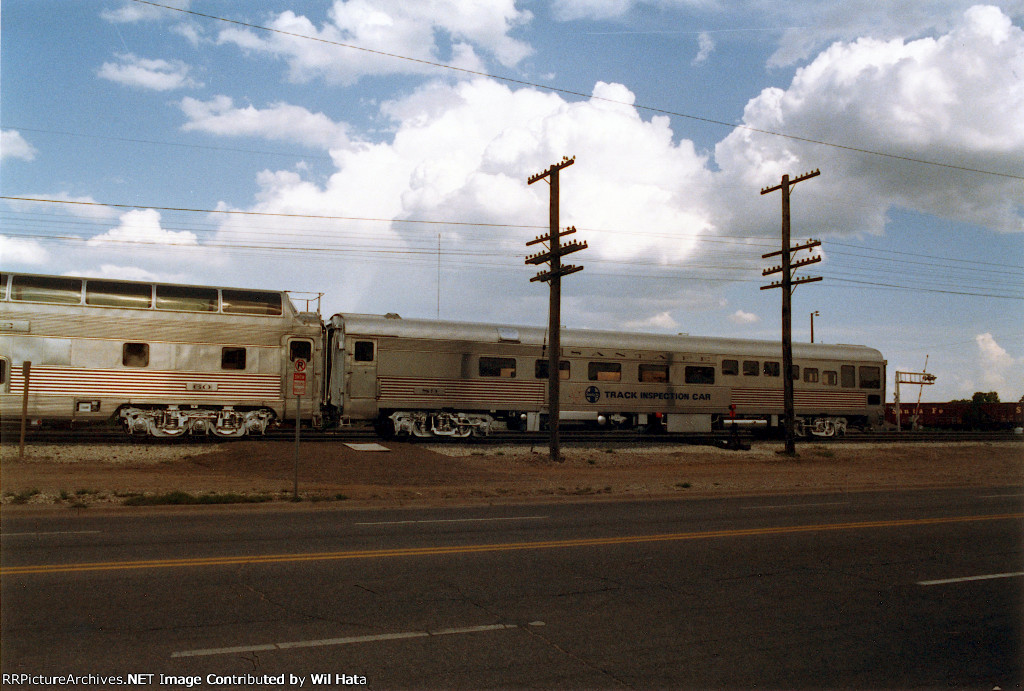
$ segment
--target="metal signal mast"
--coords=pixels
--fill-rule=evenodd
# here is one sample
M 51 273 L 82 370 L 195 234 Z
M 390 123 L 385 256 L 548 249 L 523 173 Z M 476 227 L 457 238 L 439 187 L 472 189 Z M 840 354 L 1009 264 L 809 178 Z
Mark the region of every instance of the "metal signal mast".
M 534 265 L 549 263 L 549 269 L 539 273 L 530 280 L 548 282 L 550 288 L 549 309 L 549 328 L 550 349 L 548 355 L 548 408 L 550 439 L 549 447 L 550 461 L 560 462 L 559 420 L 560 414 L 560 323 L 561 277 L 583 270 L 583 266 L 561 265 L 561 257 L 586 248 L 588 243 L 575 241 L 565 244 L 560 243 L 561 237 L 577 232 L 573 226 L 563 231 L 559 231 L 559 171 L 574 164 L 575 158 L 563 157 L 562 161 L 552 165 L 543 172 L 528 178 L 528 185 L 546 178 L 550 183 L 549 235 L 539 236 L 526 244 L 530 246 L 540 243 L 547 243 L 547 251 L 528 256 L 524 262 Z

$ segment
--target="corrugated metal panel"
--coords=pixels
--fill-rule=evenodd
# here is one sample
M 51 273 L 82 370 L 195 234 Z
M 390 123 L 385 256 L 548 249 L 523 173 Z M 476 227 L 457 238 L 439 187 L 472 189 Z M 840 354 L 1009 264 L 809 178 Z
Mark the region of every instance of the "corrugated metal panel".
M 813 408 L 840 408 L 844 409 L 865 408 L 867 404 L 867 394 L 859 391 L 794 391 L 794 407 Z M 768 410 L 775 411 L 781 410 L 784 405 L 784 392 L 780 389 L 737 389 L 732 390 L 731 402 L 736 405 L 739 412 L 760 412 Z
M 131 369 L 90 369 L 50 366 L 32 367 L 30 375 L 30 393 L 36 395 L 91 397 L 116 397 L 128 399 L 165 399 L 170 403 L 221 403 L 239 400 L 271 400 L 281 398 L 281 377 L 277 375 L 218 372 L 184 372 Z M 23 392 L 24 378 L 19 367 L 11 370 L 10 393 L 19 395 Z
M 494 409 L 514 407 L 522 405 L 539 405 L 543 403 L 545 392 L 544 382 L 519 382 L 496 380 L 473 380 L 400 377 L 380 377 L 379 381 L 381 405 L 387 407 L 390 399 L 442 407 L 456 406 L 463 402 Z

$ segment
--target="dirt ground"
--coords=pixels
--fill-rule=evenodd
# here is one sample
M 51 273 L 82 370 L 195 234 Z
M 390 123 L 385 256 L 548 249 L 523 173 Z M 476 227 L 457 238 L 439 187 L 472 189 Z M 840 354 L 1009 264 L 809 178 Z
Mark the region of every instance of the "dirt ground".
M 343 502 L 353 506 L 385 506 L 506 503 L 570 498 L 636 498 L 728 496 L 732 495 L 979 486 L 1024 486 L 1024 443 L 801 445 L 796 459 L 780 455 L 780 442 L 756 443 L 751 451 L 729 451 L 701 445 L 566 448 L 563 463 L 550 463 L 546 446 L 437 445 L 387 442 L 385 451 L 363 450 L 334 442 L 301 445 L 298 479 L 300 497 L 307 501 Z M 115 506 L 133 497 L 183 492 L 193 496 L 216 494 L 225 499 L 251 498 L 284 501 L 291 498 L 295 475 L 294 446 L 287 442 L 241 442 L 216 444 L 117 444 L 86 446 L 29 445 L 24 460 L 19 460 L 17 445 L 0 444 L 0 498 L 6 510 L 19 506 L 55 505 L 80 508 L 95 505 Z

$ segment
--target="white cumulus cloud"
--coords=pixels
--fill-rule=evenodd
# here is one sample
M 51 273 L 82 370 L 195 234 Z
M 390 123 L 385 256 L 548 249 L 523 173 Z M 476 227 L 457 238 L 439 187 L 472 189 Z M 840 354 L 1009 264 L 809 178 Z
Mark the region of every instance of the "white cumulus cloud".
M 714 50 L 716 45 L 713 39 L 708 32 L 700 32 L 698 35 L 698 52 L 690 64 L 695 65 L 703 64 Z
M 597 84 L 592 100 L 574 102 L 530 88 L 513 89 L 485 78 L 451 84 L 433 83 L 381 107 L 396 129 L 390 141 L 375 144 L 365 143 L 332 152 L 338 170 L 325 182 L 308 179 L 297 171 L 265 171 L 258 176 L 260 188 L 253 211 L 389 219 L 395 223 L 346 221 L 332 237 L 333 242 L 356 241 L 371 250 L 407 251 L 421 247 L 425 236 L 436 246 L 434 229 L 401 220 L 473 221 L 499 225 L 488 229 L 442 226 L 446 247 L 478 249 L 508 257 L 528 253 L 524 243 L 539 231 L 504 225 L 547 225 L 549 185 L 528 185 L 526 179 L 568 156 L 578 155 L 574 164 L 561 172 L 561 223 L 578 227 L 577 238 L 590 244 L 581 261 L 606 260 L 596 271 L 615 272 L 617 262 L 633 259 L 669 266 L 690 256 L 700 235 L 709 229 L 709 213 L 700 206 L 710 180 L 705 160 L 688 141 L 675 142 L 667 117 L 644 120 L 633 107 L 600 99 L 609 98 L 629 104 L 634 97 L 623 85 Z M 372 283 L 358 272 L 370 269 L 360 266 L 333 277 L 346 281 L 345 292 L 356 300 Z M 422 295 L 413 273 L 388 274 L 389 291 L 403 295 Z M 223 224 L 223 231 L 236 240 L 247 232 L 244 223 L 233 217 Z M 616 305 L 640 303 L 649 296 L 624 295 L 618 290 Z
M 202 85 L 189 77 L 190 67 L 180 60 L 148 59 L 139 57 L 130 53 L 116 54 L 116 62 L 105 62 L 98 71 L 98 76 L 127 86 L 144 88 L 159 91 L 166 91 L 184 88 L 192 88 Z
M 303 107 L 278 102 L 261 110 L 250 105 L 244 108 L 236 107 L 230 97 L 220 95 L 206 102 L 189 97 L 182 99 L 181 108 L 189 120 L 182 128 L 187 131 L 200 131 L 223 136 L 252 136 L 270 139 L 293 141 L 303 144 L 327 149 L 345 145 L 348 141 L 346 124 L 335 122 L 322 113 L 313 113 Z
M 36 240 L 23 238 L 11 237 L 0 235 L 0 256 L 6 264 L 20 264 L 39 265 L 44 264 L 48 261 L 50 256 L 46 249 Z
M 88 240 L 88 245 L 112 244 L 115 249 L 119 246 L 130 249 L 133 244 L 142 246 L 161 245 L 198 246 L 198 237 L 192 231 L 171 231 L 161 228 L 161 214 L 153 209 L 130 210 L 120 216 L 120 222 L 118 226 Z
M 179 13 L 151 5 L 145 5 L 134 2 L 124 2 L 121 6 L 115 9 L 105 9 L 100 16 L 106 21 L 113 23 L 134 23 L 144 21 L 156 21 L 177 18 Z M 188 9 L 190 5 L 190 0 L 162 0 L 161 4 L 182 9 Z
M 678 328 L 679 324 L 671 315 L 669 311 L 664 311 L 644 319 L 629 320 L 623 324 L 624 328 L 645 331 L 651 330 L 660 332 L 673 330 Z
M 983 389 L 987 391 L 991 390 L 1007 392 L 1015 392 L 1015 396 L 1024 392 L 1024 357 L 1015 357 L 1011 354 L 997 342 L 991 333 L 976 335 L 975 340 L 978 348 L 979 364 L 981 372 L 980 383 Z
M 794 212 L 811 233 L 882 233 L 889 208 L 898 207 L 1007 231 L 1024 231 L 1019 179 L 915 163 L 810 143 L 805 140 L 818 140 L 958 167 L 1022 175 L 1020 161 L 1024 159 L 1024 104 L 1024 32 L 996 7 L 973 7 L 962 16 L 960 23 L 944 36 L 907 41 L 866 39 L 832 45 L 807 66 L 798 70 L 788 88 L 768 88 L 747 104 L 742 124 L 758 130 L 800 134 L 803 140 L 774 136 L 749 129 L 737 129 L 716 146 L 715 159 L 732 185 L 745 187 L 744 193 L 718 205 L 732 210 L 731 226 L 740 230 L 758 231 L 748 219 L 764 217 L 765 203 L 747 190 L 778 184 L 784 172 L 793 176 L 820 167 L 822 176 L 803 185 Z
M 29 161 L 34 160 L 37 150 L 15 130 L 3 130 L 0 134 L 0 160 L 14 158 Z
M 366 75 L 433 73 L 435 69 L 414 60 L 443 63 L 467 69 L 481 70 L 484 62 L 476 55 L 478 50 L 494 56 L 503 66 L 515 65 L 532 51 L 528 45 L 509 36 L 513 29 L 532 20 L 531 12 L 516 9 L 514 0 L 425 0 L 417 3 L 401 0 L 335 0 L 329 11 L 329 20 L 319 28 L 309 18 L 287 11 L 272 19 L 267 26 L 283 33 L 260 34 L 234 27 L 221 31 L 218 40 L 222 43 L 233 43 L 244 49 L 266 52 L 283 58 L 289 63 L 291 79 L 302 82 L 321 77 L 331 82 L 350 84 Z M 337 43 L 356 46 L 365 50 L 333 45 Z M 414 59 L 404 61 L 395 55 Z
M 738 310 L 729 316 L 729 321 L 730 321 L 736 324 L 752 324 L 760 322 L 760 318 L 755 314 L 741 310 Z

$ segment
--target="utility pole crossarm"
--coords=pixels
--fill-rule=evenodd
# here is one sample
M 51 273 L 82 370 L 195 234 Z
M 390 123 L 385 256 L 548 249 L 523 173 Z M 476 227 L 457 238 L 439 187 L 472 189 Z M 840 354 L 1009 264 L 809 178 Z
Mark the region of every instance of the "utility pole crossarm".
M 821 241 L 810 239 L 806 244 L 791 247 L 789 252 L 796 252 L 805 249 L 811 249 L 821 245 Z M 779 256 L 783 254 L 783 250 L 779 250 L 762 255 L 762 258 L 770 258 L 775 256 Z
M 562 161 L 552 165 L 546 170 L 541 173 L 528 177 L 528 185 L 550 176 L 554 173 L 575 163 L 575 155 L 571 158 L 567 157 L 563 157 Z
M 540 272 L 529 280 L 532 282 L 541 281 L 548 282 L 557 277 L 559 278 L 570 274 L 578 272 L 583 270 L 584 266 L 569 265 L 565 265 L 554 271 Z
M 763 188 L 761 191 L 761 196 L 781 189 L 788 184 L 788 186 L 792 186 L 804 180 L 820 175 L 820 170 L 816 168 L 816 170 L 805 173 L 793 179 L 789 179 L 788 176 L 784 176 L 783 182 L 778 185 L 768 188 Z
M 821 258 L 819 255 L 790 263 L 790 269 L 795 269 L 803 266 L 820 262 Z M 783 268 L 782 265 L 763 270 L 762 275 L 765 276 L 781 272 Z
M 797 285 L 818 281 L 822 281 L 823 277 L 804 277 L 806 278 L 792 279 L 789 283 L 791 288 Z M 783 283 L 779 281 L 774 281 L 769 285 L 760 287 L 761 290 L 766 290 L 783 287 Z
M 542 236 L 538 236 L 533 240 L 527 242 L 525 246 L 531 246 L 536 244 L 549 242 L 551 238 L 549 234 Z M 559 238 L 567 236 L 576 233 L 577 229 L 573 226 L 571 226 L 558 233 Z
M 527 256 L 525 262 L 527 264 L 538 264 L 548 262 L 555 256 L 561 257 L 587 248 L 588 244 L 584 242 L 575 241 L 559 246 L 555 249 Z M 576 232 L 575 227 L 570 227 L 567 232 L 559 234 L 563 236 Z M 541 242 L 549 238 L 542 238 Z

